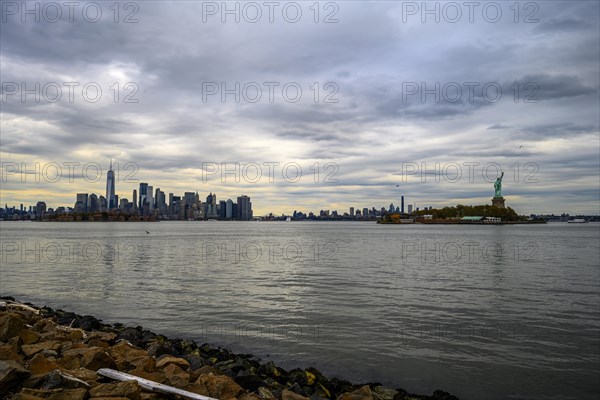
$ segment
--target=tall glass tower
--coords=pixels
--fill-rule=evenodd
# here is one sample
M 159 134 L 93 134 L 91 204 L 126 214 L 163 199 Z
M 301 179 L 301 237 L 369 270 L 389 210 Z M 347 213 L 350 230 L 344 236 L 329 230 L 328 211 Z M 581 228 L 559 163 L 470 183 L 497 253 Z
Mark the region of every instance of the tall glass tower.
M 112 160 L 111 158 L 109 171 L 107 173 L 106 196 L 107 205 L 109 210 L 112 209 L 117 208 L 116 200 L 115 195 L 115 185 L 114 172 L 112 169 Z

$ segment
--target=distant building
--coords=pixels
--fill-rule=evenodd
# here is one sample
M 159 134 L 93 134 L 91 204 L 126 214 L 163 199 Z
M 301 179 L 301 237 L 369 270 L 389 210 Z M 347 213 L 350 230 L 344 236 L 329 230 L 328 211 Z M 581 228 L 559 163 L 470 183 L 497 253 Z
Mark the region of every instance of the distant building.
M 107 201 L 105 197 L 104 196 L 100 196 L 99 199 L 100 211 L 106 211 L 107 209 Z
M 36 217 L 39 218 L 44 218 L 46 213 L 46 204 L 47 203 L 39 201 L 41 202 L 37 202 L 36 207 Z
M 237 197 L 238 218 L 242 220 L 248 220 L 252 219 L 253 215 L 252 208 L 252 204 L 249 197 L 245 195 Z
M 218 213 L 218 217 L 221 219 L 225 219 L 226 215 L 226 212 L 227 202 L 223 200 L 219 201 Z
M 111 160 L 109 170 L 107 173 L 106 192 L 107 206 L 109 210 L 117 208 L 117 200 L 115 197 L 115 181 L 114 172 L 112 169 L 112 158 Z
M 149 209 L 148 215 L 151 215 L 154 209 L 154 203 L 153 186 L 150 186 L 150 184 L 147 188 L 147 201 L 148 211 Z
M 232 200 L 230 199 L 229 198 L 226 202 L 226 206 L 225 217 L 227 219 L 232 219 L 234 216 L 234 204 Z
M 349 212 L 350 217 L 354 217 L 355 213 L 354 207 L 350 207 Z
M 76 196 L 76 202 L 74 206 L 75 212 L 82 213 L 88 212 L 87 211 L 88 197 L 88 193 L 78 193 Z
M 142 216 L 143 214 L 144 206 L 147 205 L 148 184 L 149 183 L 140 183 L 139 190 L 139 195 L 138 206 L 141 211 Z
M 164 192 L 159 189 L 161 188 L 157 188 L 155 194 L 155 207 L 158 211 L 160 215 L 162 215 L 166 214 L 166 197 Z
M 408 207 L 408 214 L 412 214 L 413 209 L 413 205 L 409 204 Z
M 100 207 L 99 200 L 96 194 L 93 193 L 89 195 L 87 204 L 87 211 L 91 213 L 95 213 L 95 212 L 99 211 Z

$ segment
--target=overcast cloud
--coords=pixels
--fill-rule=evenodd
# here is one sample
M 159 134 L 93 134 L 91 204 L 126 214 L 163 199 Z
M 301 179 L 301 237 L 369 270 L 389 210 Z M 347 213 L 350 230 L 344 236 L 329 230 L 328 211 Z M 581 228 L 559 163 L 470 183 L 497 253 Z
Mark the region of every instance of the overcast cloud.
M 421 2 L 321 2 L 316 24 L 314 2 L 278 3 L 269 22 L 269 9 L 262 0 L 246 7 L 244 2 L 226 4 L 241 9 L 239 23 L 233 14 L 221 15 L 222 2 L 123 2 L 116 17 L 113 2 L 78 2 L 70 22 L 66 3 L 28 2 L 29 10 L 39 9 L 39 21 L 24 11 L 24 2 L 3 2 L 0 42 L 2 94 L 1 111 L 2 205 L 46 201 L 50 207 L 74 205 L 76 192 L 104 194 L 106 171 L 110 157 L 120 166 L 117 194 L 130 199 L 137 180 L 176 194 L 198 190 L 202 197 L 216 191 L 218 200 L 251 195 L 256 215 L 311 210 L 398 205 L 400 194 L 418 206 L 490 203 L 497 165 L 505 172 L 503 192 L 507 204 L 523 214 L 543 212 L 598 213 L 600 153 L 600 50 L 599 3 L 595 1 L 550 1 L 522 2 L 517 16 L 512 2 L 496 2 L 503 14 L 493 23 L 496 9 L 483 2 L 473 10 L 471 23 L 467 5 L 457 2 L 462 15 L 454 24 L 455 12 L 446 2 L 427 2 L 429 8 L 439 7 L 440 19 L 420 13 Z M 38 184 L 34 173 L 12 174 L 13 165 L 25 163 L 30 171 L 38 161 L 42 167 L 51 163 L 77 162 L 72 183 L 64 166 L 62 179 L 52 184 L 43 174 Z M 242 167 L 254 162 L 262 166 L 262 177 L 256 181 L 253 163 L 238 181 L 229 173 L 226 182 L 205 163 L 237 163 Z M 96 183 L 82 177 L 81 165 L 100 162 L 103 176 Z M 80 89 L 91 82 L 103 89 L 97 103 L 93 87 L 85 100 Z M 303 176 L 296 181 L 295 167 L 282 174 L 285 165 L 301 166 Z M 22 96 L 22 86 L 34 91 L 39 82 L 39 103 L 33 93 Z M 122 169 L 129 162 L 140 167 L 124 182 L 129 172 Z M 76 82 L 72 102 L 65 82 Z M 257 23 L 248 21 L 256 16 L 256 4 L 263 14 Z M 268 175 L 270 162 L 278 162 L 271 180 Z M 299 22 L 292 23 L 298 8 L 303 12 Z M 97 22 L 91 22 L 98 8 L 103 13 Z M 222 98 L 221 83 L 232 92 Z M 56 86 L 61 86 L 63 96 L 56 101 Z M 58 4 L 63 16 L 54 22 Z M 429 173 L 419 174 L 423 162 Z M 236 82 L 240 88 L 236 102 Z

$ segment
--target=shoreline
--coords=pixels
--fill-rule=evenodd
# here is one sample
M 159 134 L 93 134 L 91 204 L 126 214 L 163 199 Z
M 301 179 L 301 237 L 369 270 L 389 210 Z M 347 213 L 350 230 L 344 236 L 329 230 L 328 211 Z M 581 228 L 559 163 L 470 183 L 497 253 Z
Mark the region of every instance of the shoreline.
M 459 221 L 455 221 L 451 220 L 447 221 L 440 220 L 436 221 L 420 221 L 404 222 L 382 221 L 377 222 L 378 224 L 409 225 L 512 225 L 535 224 L 546 224 L 546 221 L 509 221 L 493 222 L 479 221 L 473 222 Z
M 250 354 L 236 354 L 224 348 L 176 338 L 168 338 L 140 327 L 129 327 L 119 323 L 106 324 L 92 316 L 83 316 L 70 312 L 18 302 L 13 297 L 0 297 L 0 398 L 15 400 L 35 400 L 40 398 L 65 399 L 79 399 L 109 397 L 136 399 L 176 399 L 185 397 L 153 393 L 143 389 L 133 381 L 119 383 L 99 375 L 97 371 L 102 368 L 110 368 L 142 378 L 217 399 L 272 400 L 459 400 L 443 390 L 437 390 L 431 395 L 410 394 L 405 389 L 385 387 L 376 382 L 357 384 L 335 378 L 330 379 L 314 368 L 286 370 L 275 365 L 272 361 L 264 362 Z

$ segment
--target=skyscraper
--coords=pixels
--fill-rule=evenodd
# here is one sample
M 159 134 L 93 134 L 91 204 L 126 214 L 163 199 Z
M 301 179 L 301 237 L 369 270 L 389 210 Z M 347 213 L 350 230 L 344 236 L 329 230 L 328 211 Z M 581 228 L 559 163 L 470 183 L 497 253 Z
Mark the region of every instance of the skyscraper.
M 233 201 L 230 199 L 228 199 L 226 203 L 226 207 L 225 216 L 226 219 L 230 219 L 234 218 L 234 211 L 233 213 L 234 206 L 233 208 L 234 204 Z
M 154 205 L 153 186 L 148 186 L 147 189 L 147 201 L 150 213 L 154 210 Z
M 226 206 L 227 202 L 223 200 L 221 200 L 220 202 L 219 200 L 218 213 L 218 217 L 221 219 L 225 219 L 226 215 Z
M 238 218 L 242 220 L 248 220 L 252 219 L 252 204 L 249 197 L 245 195 L 237 197 Z
M 88 194 L 86 193 L 77 193 L 76 198 L 76 202 L 74 207 L 76 212 L 87 212 L 88 198 Z
M 166 214 L 166 198 L 165 193 L 158 188 L 156 190 L 156 197 L 155 201 L 156 203 L 156 207 L 159 211 L 159 214 Z
M 93 193 L 89 195 L 88 200 L 87 212 L 93 213 L 98 211 L 100 207 L 98 198 L 96 194 Z
M 115 196 L 115 183 L 114 172 L 112 169 L 112 160 L 111 158 L 109 170 L 107 173 L 106 191 L 107 207 L 110 210 L 118 207 L 118 205 Z
M 36 217 L 39 218 L 44 218 L 44 217 L 46 213 L 46 204 L 47 203 L 39 201 L 41 202 L 37 202 L 36 207 Z
M 212 192 L 207 196 L 206 201 L 206 218 L 212 218 L 217 217 L 216 197 L 216 193 L 214 194 L 213 195 Z
M 107 209 L 107 201 L 105 197 L 101 195 L 98 199 L 100 207 L 100 211 L 106 211 Z
M 142 209 L 147 200 L 148 183 L 140 183 L 139 192 L 139 196 L 138 207 Z

